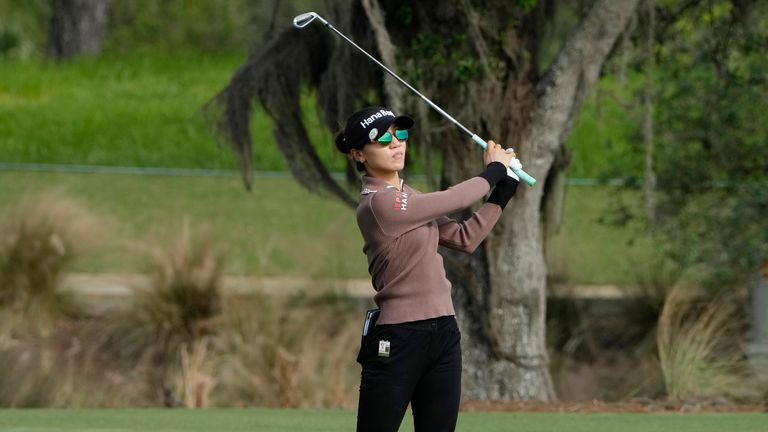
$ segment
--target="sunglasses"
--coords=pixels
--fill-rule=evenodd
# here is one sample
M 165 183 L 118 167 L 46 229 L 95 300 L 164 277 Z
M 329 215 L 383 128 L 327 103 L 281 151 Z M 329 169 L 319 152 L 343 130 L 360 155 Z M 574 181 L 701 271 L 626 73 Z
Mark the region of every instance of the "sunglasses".
M 403 129 L 401 130 L 395 130 L 394 136 L 401 141 L 406 141 L 409 136 L 408 130 Z M 376 141 L 383 144 L 387 144 L 391 143 L 393 139 L 393 135 L 388 131 L 380 137 L 380 138 Z

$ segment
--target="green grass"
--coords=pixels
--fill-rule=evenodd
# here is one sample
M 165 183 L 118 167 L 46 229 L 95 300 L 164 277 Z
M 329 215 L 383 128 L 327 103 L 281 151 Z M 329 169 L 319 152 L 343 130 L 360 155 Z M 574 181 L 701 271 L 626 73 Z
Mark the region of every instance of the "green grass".
M 138 51 L 59 63 L 40 60 L 0 60 L 0 162 L 49 163 L 101 165 L 213 168 L 233 168 L 235 164 L 229 151 L 219 151 L 198 110 L 226 84 L 233 73 L 245 60 L 244 55 L 184 52 L 171 55 Z M 639 172 L 629 156 L 634 148 L 631 144 L 637 129 L 637 110 L 632 108 L 634 78 L 626 86 L 604 78 L 590 95 L 578 117 L 567 144 L 575 151 L 570 175 L 577 177 L 626 176 L 631 171 Z M 273 123 L 257 104 L 251 121 L 255 168 L 265 170 L 284 170 L 286 164 L 276 147 L 272 135 Z M 343 168 L 345 159 L 335 150 L 330 134 L 322 126 L 314 106 L 312 93 L 306 93 L 302 99 L 302 113 L 310 137 L 323 161 L 337 171 Z
M 589 284 L 612 284 L 629 285 L 637 283 L 636 275 L 645 273 L 652 262 L 654 250 L 650 238 L 640 235 L 641 230 L 637 223 L 620 226 L 605 220 L 617 202 L 622 202 L 632 208 L 636 208 L 639 198 L 639 193 L 608 186 L 569 186 L 566 198 L 564 225 L 558 243 L 558 250 L 556 254 L 563 261 L 559 269 L 570 282 Z
M 77 270 L 96 272 L 139 272 L 145 257 L 139 245 L 157 246 L 177 234 L 182 221 L 188 220 L 194 228 L 209 227 L 227 249 L 230 273 L 273 276 L 282 275 L 350 278 L 367 277 L 367 265 L 353 211 L 334 199 L 309 193 L 290 178 L 258 178 L 252 193 L 245 192 L 238 177 L 186 177 L 24 172 L 0 172 L 0 214 L 9 211 L 22 197 L 53 190 L 77 200 L 107 222 L 111 230 L 110 240 L 99 250 L 77 263 Z M 571 186 L 567 200 L 565 224 L 558 252 L 567 264 L 564 271 L 572 282 L 586 284 L 633 283 L 631 267 L 627 256 L 647 256 L 651 247 L 643 241 L 632 244 L 631 231 L 599 223 L 599 219 L 613 198 L 612 188 Z
M 146 256 L 142 246 L 158 246 L 177 235 L 183 222 L 188 220 L 194 229 L 209 228 L 227 252 L 229 273 L 238 274 L 343 277 L 363 277 L 367 275 L 366 259 L 362 252 L 362 242 L 352 210 L 333 199 L 308 193 L 291 179 L 259 178 L 252 193 L 245 192 L 238 177 L 174 177 L 101 174 L 29 173 L 0 172 L 0 214 L 7 211 L 23 197 L 50 190 L 72 198 L 93 211 L 109 225 L 110 238 L 102 248 L 77 264 L 77 271 L 124 272 L 140 271 Z
M 148 53 L 134 53 L 118 57 L 86 58 L 60 64 L 43 61 L 0 61 L 0 161 L 7 162 L 203 168 L 232 168 L 236 166 L 230 152 L 221 150 L 204 124 L 200 108 L 221 89 L 244 59 L 243 55 L 191 53 L 170 56 Z M 256 169 L 277 170 L 285 169 L 286 165 L 274 143 L 272 135 L 273 123 L 257 104 L 252 121 L 253 138 L 256 148 L 254 159 Z M 335 152 L 330 134 L 321 128 L 310 97 L 304 97 L 302 103 L 309 134 L 323 159 L 336 167 L 343 167 L 343 158 Z
M 258 431 L 262 432 L 283 431 L 297 432 L 306 431 L 332 431 L 355 430 L 355 413 L 351 411 L 243 409 L 175 410 L 141 409 L 111 410 L 47 410 L 0 410 L 0 431 L 9 432 L 87 431 L 95 432 L 160 431 Z M 530 432 L 568 431 L 573 432 L 635 432 L 665 431 L 688 432 L 756 432 L 765 430 L 765 414 L 547 414 L 525 413 L 482 413 L 472 412 L 460 414 L 457 430 L 491 432 L 516 430 Z M 400 431 L 413 431 L 412 423 L 409 413 L 404 420 Z

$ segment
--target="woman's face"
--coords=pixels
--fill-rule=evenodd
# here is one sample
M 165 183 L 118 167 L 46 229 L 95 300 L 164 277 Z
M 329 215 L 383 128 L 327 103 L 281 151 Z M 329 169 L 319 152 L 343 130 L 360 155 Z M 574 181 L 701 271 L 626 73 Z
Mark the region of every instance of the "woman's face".
M 392 141 L 389 143 L 381 143 L 376 141 L 366 144 L 361 150 L 353 149 L 351 153 L 356 162 L 361 162 L 365 165 L 367 173 L 375 177 L 378 175 L 388 175 L 403 170 L 405 161 L 407 139 L 403 140 L 398 139 L 395 135 L 397 128 L 394 124 L 388 128 L 388 132 L 392 135 Z

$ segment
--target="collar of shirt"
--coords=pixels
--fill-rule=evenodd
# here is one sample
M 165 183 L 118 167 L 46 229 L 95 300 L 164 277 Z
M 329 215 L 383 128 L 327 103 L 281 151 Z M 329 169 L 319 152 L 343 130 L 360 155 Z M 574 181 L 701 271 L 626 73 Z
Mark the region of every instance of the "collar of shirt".
M 383 180 L 368 176 L 362 176 L 362 184 L 361 195 L 365 195 L 377 192 L 378 190 L 386 188 L 394 189 L 398 189 Z M 404 179 L 400 179 L 400 190 L 402 191 L 404 187 Z

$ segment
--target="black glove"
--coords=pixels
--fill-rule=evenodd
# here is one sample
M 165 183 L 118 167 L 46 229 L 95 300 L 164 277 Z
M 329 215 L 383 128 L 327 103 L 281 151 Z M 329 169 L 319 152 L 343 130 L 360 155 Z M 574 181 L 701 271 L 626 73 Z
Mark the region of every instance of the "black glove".
M 507 176 L 506 176 L 500 180 L 499 180 L 486 202 L 498 204 L 503 210 L 516 191 L 519 181 Z
M 505 165 L 500 162 L 495 161 L 488 164 L 485 170 L 478 175 L 483 178 L 488 182 L 490 187 L 494 187 L 499 181 L 506 177 L 507 169 Z

